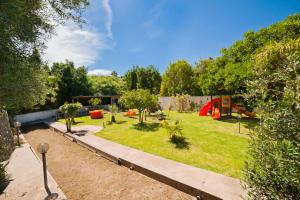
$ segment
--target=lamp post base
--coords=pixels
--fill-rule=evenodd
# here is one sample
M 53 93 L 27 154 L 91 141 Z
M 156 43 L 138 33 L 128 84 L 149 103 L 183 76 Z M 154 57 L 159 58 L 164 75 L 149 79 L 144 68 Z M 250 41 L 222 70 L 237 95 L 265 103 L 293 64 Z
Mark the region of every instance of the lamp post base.
M 56 200 L 58 198 L 58 194 L 57 193 L 53 193 L 49 195 L 43 200 Z

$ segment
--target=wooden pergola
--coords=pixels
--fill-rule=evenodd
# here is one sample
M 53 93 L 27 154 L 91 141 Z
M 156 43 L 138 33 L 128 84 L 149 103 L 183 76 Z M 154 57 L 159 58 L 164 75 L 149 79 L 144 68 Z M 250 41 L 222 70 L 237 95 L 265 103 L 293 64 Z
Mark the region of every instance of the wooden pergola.
M 100 98 L 102 100 L 104 98 L 110 98 L 110 104 L 113 105 L 111 104 L 116 103 L 116 99 L 117 100 L 121 97 L 117 95 L 103 95 L 101 96 L 73 96 L 72 99 L 73 104 L 75 102 L 79 102 L 81 100 L 85 100 L 87 101 L 93 98 Z

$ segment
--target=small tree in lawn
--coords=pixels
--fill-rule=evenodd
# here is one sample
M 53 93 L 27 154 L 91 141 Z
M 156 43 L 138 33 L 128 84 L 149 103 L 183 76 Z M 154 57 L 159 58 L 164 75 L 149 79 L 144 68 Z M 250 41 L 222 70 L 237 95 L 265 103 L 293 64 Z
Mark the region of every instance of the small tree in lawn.
M 80 103 L 65 103 L 64 105 L 60 106 L 59 110 L 63 113 L 64 113 L 65 120 L 67 129 L 67 132 L 71 132 L 72 119 L 74 118 L 77 112 L 82 106 Z
M 153 103 L 152 98 L 153 98 L 149 91 L 147 90 L 142 89 L 138 89 L 136 90 L 132 90 L 127 92 L 121 97 L 120 102 L 121 103 L 126 107 L 130 109 L 132 109 L 136 108 L 139 112 L 139 123 L 142 124 L 143 124 L 144 113 L 145 109 L 147 109 Z
M 110 105 L 109 107 L 111 114 L 111 122 L 116 122 L 115 115 L 118 111 L 118 108 L 116 104 L 112 104 L 114 105 Z

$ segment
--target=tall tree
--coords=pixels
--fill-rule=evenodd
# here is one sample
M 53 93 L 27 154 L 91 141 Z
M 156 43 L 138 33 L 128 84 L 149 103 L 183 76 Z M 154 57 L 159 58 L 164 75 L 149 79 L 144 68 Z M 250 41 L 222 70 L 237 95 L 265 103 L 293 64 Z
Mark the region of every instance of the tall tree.
M 134 66 L 132 69 L 128 70 L 124 77 L 127 87 L 129 90 L 136 89 L 147 89 L 153 94 L 158 94 L 160 89 L 161 81 L 161 76 L 158 70 L 153 65 L 149 65 L 151 66 L 145 67 Z
M 161 86 L 160 94 L 166 96 L 174 96 L 177 94 L 192 94 L 193 90 L 194 90 L 195 84 L 193 76 L 193 69 L 191 65 L 185 60 L 179 60 L 175 62 L 170 64 L 166 70 L 164 75 L 163 76 Z
M 120 77 L 112 76 L 88 76 L 88 80 L 90 85 L 91 85 L 91 93 L 96 96 L 107 95 L 119 95 L 123 94 L 126 89 L 125 81 Z
M 29 108 L 39 103 L 43 102 L 47 93 L 44 81 L 44 73 L 41 67 L 41 63 L 39 57 L 39 53 L 45 48 L 44 44 L 46 39 L 50 37 L 55 26 L 69 19 L 73 20 L 77 22 L 81 22 L 81 14 L 84 8 L 88 4 L 88 0 L 41 0 L 31 1 L 9 0 L 4 0 L 0 2 L 0 11 L 1 15 L 0 20 L 0 79 L 1 83 L 0 90 L 0 107 L 8 110 L 12 112 L 16 112 L 24 108 Z
M 82 67 L 75 68 L 73 62 L 71 62 L 67 60 L 65 63 L 53 63 L 53 65 L 51 69 L 51 74 L 57 78 L 57 85 L 58 85 L 56 105 L 61 105 L 65 103 L 66 102 L 70 102 L 72 96 L 87 95 L 91 94 L 90 93 L 90 87 L 87 76 L 87 70 L 86 68 L 82 66 Z
M 251 60 L 254 59 L 255 55 L 263 49 L 265 45 L 276 42 L 285 41 L 289 39 L 297 39 L 300 35 L 300 14 L 296 14 L 287 17 L 286 19 L 282 21 L 261 29 L 257 32 L 249 31 L 244 34 L 244 38 L 235 42 L 232 46 L 221 50 L 221 56 L 215 59 L 214 62 L 209 63 L 203 76 L 199 76 L 199 82 L 201 86 L 203 93 L 207 95 L 211 94 L 230 93 L 242 93 L 246 91 L 246 83 L 255 78 L 255 70 L 251 64 Z

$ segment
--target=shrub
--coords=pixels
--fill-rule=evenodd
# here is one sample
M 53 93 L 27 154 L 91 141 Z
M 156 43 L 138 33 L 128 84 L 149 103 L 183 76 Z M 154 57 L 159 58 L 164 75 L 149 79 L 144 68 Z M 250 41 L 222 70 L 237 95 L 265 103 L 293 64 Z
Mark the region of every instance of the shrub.
M 101 103 L 101 99 L 99 98 L 92 98 L 89 100 L 89 104 L 94 108 L 92 109 L 98 109 L 100 107 Z
M 166 129 L 166 130 L 169 135 L 169 139 L 172 140 L 178 137 L 182 137 L 183 133 L 182 132 L 182 126 L 179 120 L 172 121 L 168 120 L 166 120 L 162 123 L 162 127 Z
M 116 122 L 115 115 L 118 111 L 118 108 L 116 104 L 112 104 L 114 105 L 110 105 L 109 108 L 111 115 L 111 122 Z
M 6 174 L 4 166 L 0 163 L 0 193 L 1 195 L 4 189 L 5 189 L 8 184 L 7 174 Z
M 190 111 L 195 111 L 196 107 L 197 107 L 197 103 L 196 103 L 192 101 L 191 100 L 189 107 Z
M 300 64 L 300 39 L 281 43 L 276 43 L 268 46 L 259 54 L 255 58 L 255 63 L 257 79 L 251 81 L 248 85 L 249 94 L 247 98 L 255 98 L 261 118 L 261 122 L 250 142 L 249 157 L 247 160 L 245 171 L 245 179 L 247 190 L 249 195 L 249 199 L 279 200 L 286 200 L 299 199 L 300 189 Z
M 180 112 L 187 111 L 189 106 L 189 100 L 190 96 L 188 95 L 181 94 L 183 95 L 177 94 L 176 97 L 176 103 L 177 111 Z

